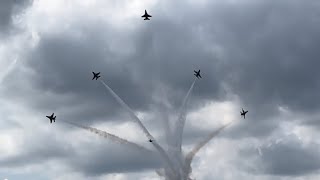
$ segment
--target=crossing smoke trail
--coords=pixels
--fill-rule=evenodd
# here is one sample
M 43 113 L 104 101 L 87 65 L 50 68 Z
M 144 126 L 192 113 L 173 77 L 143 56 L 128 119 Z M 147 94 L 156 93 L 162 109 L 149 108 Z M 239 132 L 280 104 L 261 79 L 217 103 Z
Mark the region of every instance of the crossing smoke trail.
M 180 110 L 179 116 L 177 121 L 176 122 L 175 126 L 176 138 L 177 138 L 174 145 L 175 145 L 176 148 L 179 148 L 179 151 L 181 151 L 182 140 L 182 136 L 185 123 L 186 119 L 186 105 L 190 95 L 192 91 L 194 86 L 197 79 L 195 78 L 184 99 L 181 107 Z
M 186 155 L 184 160 L 184 164 L 179 164 L 180 167 L 182 172 L 182 177 L 180 177 L 184 180 L 192 180 L 190 176 L 192 172 L 191 165 L 193 159 L 197 152 L 216 136 L 223 130 L 227 127 L 233 123 L 231 122 L 230 122 L 215 130 L 208 135 L 204 140 L 199 143 Z M 178 178 L 173 178 L 167 175 L 165 169 L 159 169 L 155 172 L 161 177 L 165 177 L 166 179 L 167 180 L 175 180 Z
M 122 107 L 128 111 L 130 115 L 140 127 L 148 138 L 153 141 L 152 144 L 158 152 L 163 159 L 166 166 L 162 169 L 155 171 L 158 175 L 163 177 L 167 180 L 191 180 L 190 176 L 192 171 L 191 167 L 191 163 L 193 159 L 197 152 L 224 129 L 229 126 L 232 122 L 229 123 L 223 126 L 209 134 L 205 139 L 198 144 L 185 156 L 183 155 L 182 150 L 182 136 L 186 120 L 186 105 L 194 86 L 197 79 L 195 79 L 191 85 L 184 99 L 180 109 L 178 118 L 172 128 L 170 122 L 169 124 L 168 117 L 164 117 L 165 122 L 166 136 L 168 147 L 167 152 L 155 141 L 153 137 L 148 131 L 142 123 L 140 119 L 136 116 L 132 109 L 102 80 L 100 81 L 105 87 L 112 95 Z
M 166 164 L 169 165 L 170 168 L 173 173 L 176 172 L 175 167 L 171 161 L 170 158 L 164 149 L 156 142 L 154 138 L 145 127 L 142 123 L 140 119 L 136 116 L 132 109 L 113 91 L 103 80 L 99 80 L 112 95 L 123 108 L 127 110 L 132 118 L 133 118 L 143 131 L 147 137 L 148 139 L 153 140 L 152 145 L 157 149 L 160 154 L 164 159 Z
M 181 105 L 179 113 L 178 118 L 175 122 L 171 123 L 169 121 L 169 116 L 163 116 L 164 122 L 166 141 L 168 146 L 167 151 L 163 149 L 149 132 L 138 117 L 136 116 L 134 112 L 103 80 L 99 80 L 102 84 L 111 94 L 122 107 L 128 112 L 130 116 L 138 125 L 142 130 L 148 139 L 157 151 L 160 156 L 163 161 L 164 165 L 162 169 L 156 170 L 156 173 L 160 176 L 165 178 L 165 180 L 191 180 L 190 176 L 192 171 L 191 166 L 192 161 L 197 152 L 224 129 L 229 126 L 232 122 L 226 124 L 212 132 L 202 141 L 197 144 L 189 153 L 185 155 L 182 151 L 182 137 L 184 128 L 186 121 L 186 106 L 191 93 L 197 80 L 196 77 L 190 87 Z M 151 153 L 157 153 L 154 151 L 152 151 L 142 146 L 101 130 L 94 128 L 80 125 L 72 122 L 64 121 L 65 122 L 76 127 L 87 130 L 105 138 L 109 139 L 115 142 L 122 144 L 126 144 L 139 150 Z M 158 111 L 161 115 L 168 114 L 160 110 L 161 111 Z
M 136 149 L 141 150 L 145 152 L 151 153 L 155 153 L 154 152 L 142 146 L 124 139 L 112 134 L 106 132 L 98 129 L 86 126 L 81 125 L 68 121 L 62 121 L 66 123 L 82 129 L 87 130 L 96 134 L 107 139 L 109 139 L 114 142 L 121 144 L 125 144 L 130 146 Z

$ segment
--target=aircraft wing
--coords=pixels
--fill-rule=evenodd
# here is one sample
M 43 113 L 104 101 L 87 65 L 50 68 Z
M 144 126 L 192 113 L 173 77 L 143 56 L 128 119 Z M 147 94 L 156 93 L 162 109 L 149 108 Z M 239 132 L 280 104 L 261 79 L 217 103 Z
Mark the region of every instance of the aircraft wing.
M 200 74 L 199 73 L 199 77 L 202 78 Z

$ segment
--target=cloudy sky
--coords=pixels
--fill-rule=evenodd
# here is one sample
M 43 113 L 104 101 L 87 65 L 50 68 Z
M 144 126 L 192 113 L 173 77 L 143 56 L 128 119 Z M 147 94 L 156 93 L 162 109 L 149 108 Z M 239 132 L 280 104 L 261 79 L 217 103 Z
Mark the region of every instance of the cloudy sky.
M 196 82 L 188 107 L 188 114 L 183 144 L 186 151 L 213 130 L 230 121 L 235 122 L 199 152 L 192 163 L 193 177 L 203 180 L 221 179 L 228 180 L 316 180 L 320 178 L 320 92 L 319 68 L 320 46 L 320 2 L 315 0 L 109 0 L 0 0 L 0 179 L 19 180 L 63 180 L 78 179 L 106 180 L 159 179 L 154 170 L 160 167 L 158 158 L 125 145 L 122 145 L 62 122 L 69 121 L 101 129 L 153 149 L 143 134 L 130 117 L 98 81 L 91 81 L 93 71 L 99 71 L 106 82 L 135 112 L 154 136 L 165 146 L 162 125 L 163 117 L 176 118 L 179 107 L 193 80 L 193 69 L 201 69 L 202 79 Z M 56 112 L 57 122 L 51 125 L 45 116 Z M 153 16 L 150 21 L 144 21 L 141 17 L 145 9 Z M 245 120 L 241 119 L 239 112 L 242 107 L 249 110 Z

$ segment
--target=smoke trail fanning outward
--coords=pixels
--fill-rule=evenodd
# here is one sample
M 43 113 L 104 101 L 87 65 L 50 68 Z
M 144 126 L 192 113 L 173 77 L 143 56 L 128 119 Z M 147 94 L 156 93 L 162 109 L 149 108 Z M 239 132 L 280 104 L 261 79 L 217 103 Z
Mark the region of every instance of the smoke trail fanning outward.
M 176 133 L 176 138 L 175 147 L 180 149 L 179 150 L 181 151 L 182 139 L 183 132 L 186 119 L 186 105 L 190 95 L 192 91 L 194 86 L 197 79 L 195 77 L 195 80 L 194 80 L 183 101 L 182 105 L 180 109 L 180 113 L 177 120 L 174 128 Z
M 62 121 L 64 122 L 74 126 L 82 129 L 87 130 L 96 134 L 107 139 L 109 139 L 114 142 L 121 144 L 125 144 L 130 146 L 134 148 L 140 150 L 144 150 L 142 151 L 151 153 L 154 152 L 142 146 L 124 139 L 112 134 L 106 132 L 98 129 L 86 126 L 80 125 L 72 122 L 66 121 Z
M 161 169 L 156 170 L 156 173 L 160 176 L 165 178 L 165 180 L 191 180 L 191 171 L 192 173 L 191 164 L 193 159 L 197 152 L 216 136 L 224 129 L 229 126 L 232 122 L 226 124 L 210 133 L 206 138 L 198 143 L 189 153 L 185 155 L 182 151 L 182 140 L 183 132 L 186 121 L 186 106 L 195 84 L 198 78 L 195 78 L 190 87 L 183 101 L 179 110 L 178 118 L 175 122 L 171 123 L 169 121 L 169 117 L 167 111 L 162 110 L 158 110 L 164 122 L 165 133 L 165 137 L 167 144 L 167 150 L 160 146 L 153 136 L 149 132 L 140 119 L 136 116 L 134 112 L 103 80 L 99 80 L 102 84 L 111 94 L 115 99 L 129 114 L 132 119 L 136 122 L 150 142 L 154 147 L 156 151 L 152 151 L 142 146 L 101 130 L 95 128 L 84 126 L 72 122 L 66 121 L 62 121 L 64 122 L 82 129 L 84 129 L 94 133 L 98 135 L 111 140 L 118 143 L 127 145 L 141 151 L 151 153 L 157 153 L 161 158 L 164 164 Z
M 136 116 L 131 108 L 116 94 L 103 80 L 100 80 L 100 81 L 112 95 L 122 107 L 128 111 L 131 117 L 132 118 L 133 118 L 143 131 L 149 140 L 150 139 L 154 139 L 153 137 L 148 131 L 137 116 Z
M 166 164 L 169 165 L 170 169 L 174 172 L 175 172 L 175 168 L 168 155 L 164 149 L 158 144 L 154 138 L 145 127 L 142 123 L 140 119 L 136 116 L 132 109 L 113 91 L 103 80 L 99 80 L 112 95 L 122 107 L 128 111 L 130 115 L 136 122 L 143 131 L 149 140 L 152 140 L 152 145 L 157 149 L 161 156 L 163 156 L 164 159 Z
M 233 123 L 234 122 L 230 122 L 226 124 L 209 134 L 206 138 L 194 147 L 186 156 L 186 160 L 185 160 L 187 165 L 190 166 L 191 162 L 192 162 L 192 160 L 198 151 L 203 147 L 217 135 L 223 130 L 227 127 Z

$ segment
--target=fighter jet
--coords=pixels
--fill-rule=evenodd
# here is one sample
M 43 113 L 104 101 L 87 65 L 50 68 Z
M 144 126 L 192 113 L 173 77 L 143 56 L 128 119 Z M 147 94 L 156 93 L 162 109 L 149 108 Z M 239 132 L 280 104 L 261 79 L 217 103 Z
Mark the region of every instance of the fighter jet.
M 96 80 L 101 76 L 99 75 L 100 73 L 99 71 L 98 73 L 92 72 L 93 74 L 93 76 L 92 80 L 96 79 Z
M 240 111 L 241 116 L 245 117 L 243 118 L 245 119 L 246 112 L 247 114 L 248 112 L 249 111 L 244 111 L 242 108 L 242 112 Z
M 197 71 L 194 70 L 195 75 L 194 73 L 194 75 L 199 79 L 199 77 L 202 78 L 200 74 L 200 69 Z
M 52 123 L 52 121 L 55 122 L 56 116 L 55 117 L 53 112 L 51 116 L 45 116 L 50 119 L 50 123 Z
M 149 142 L 153 142 L 153 140 L 149 139 Z
M 145 14 L 140 17 L 144 17 L 144 20 L 150 20 L 149 17 L 153 17 L 152 16 L 148 14 L 146 10 L 145 9 Z

